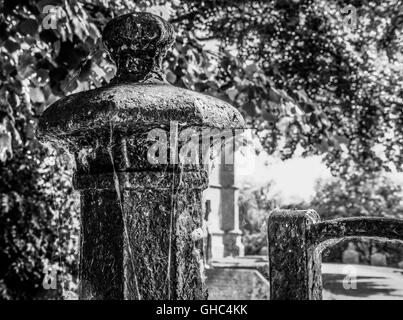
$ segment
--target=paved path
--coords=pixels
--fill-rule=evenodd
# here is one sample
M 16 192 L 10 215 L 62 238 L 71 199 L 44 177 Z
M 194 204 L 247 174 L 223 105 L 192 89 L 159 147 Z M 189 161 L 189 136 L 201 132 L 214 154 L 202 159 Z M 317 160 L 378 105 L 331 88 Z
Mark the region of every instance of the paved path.
M 403 300 L 403 270 L 399 269 L 361 265 L 329 264 L 323 264 L 322 270 L 324 286 L 324 299 L 347 300 L 359 299 L 372 300 L 390 299 L 397 300 Z M 352 289 L 346 290 L 343 285 L 343 279 L 352 279 L 351 284 L 356 284 L 356 289 Z M 344 282 L 348 285 L 348 280 Z
M 383 267 L 377 267 L 362 265 L 330 264 L 325 263 L 322 265 L 323 283 L 324 290 L 323 297 L 326 300 L 377 300 L 384 299 L 403 300 L 403 269 L 398 269 Z M 248 269 L 267 266 L 267 258 L 262 256 L 247 256 L 249 257 L 231 258 L 227 258 L 212 262 L 215 268 L 234 269 Z M 248 281 L 244 279 L 244 286 L 251 286 L 252 280 Z M 353 285 L 351 289 L 345 287 L 350 283 Z M 229 279 L 225 279 L 228 287 L 230 284 Z M 240 286 L 238 282 L 232 286 Z

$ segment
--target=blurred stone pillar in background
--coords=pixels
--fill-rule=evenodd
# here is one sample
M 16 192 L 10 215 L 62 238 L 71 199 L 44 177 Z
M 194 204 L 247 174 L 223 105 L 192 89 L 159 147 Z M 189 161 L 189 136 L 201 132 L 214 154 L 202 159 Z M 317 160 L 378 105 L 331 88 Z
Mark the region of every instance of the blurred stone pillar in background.
M 220 210 L 222 221 L 221 225 L 223 232 L 224 256 L 244 256 L 244 246 L 241 241 L 242 239 L 242 231 L 240 230 L 239 207 L 239 189 L 235 173 L 235 152 L 225 152 L 229 149 L 235 150 L 235 145 L 233 145 L 235 141 L 231 141 L 230 143 L 227 142 L 223 149 L 221 156 L 220 173 L 220 177 L 219 175 L 221 190 L 220 188 L 221 196 Z M 227 159 L 229 155 L 231 159 Z
M 173 29 L 166 21 L 149 13 L 132 13 L 110 20 L 103 32 L 103 41 L 117 65 L 117 74 L 110 84 L 96 89 L 71 95 L 52 104 L 43 114 L 40 120 L 38 136 L 43 141 L 50 141 L 59 146 L 64 145 L 75 155 L 76 167 L 74 186 L 80 191 L 81 199 L 80 294 L 80 299 L 203 299 L 207 297 L 204 282 L 202 228 L 203 215 L 201 193 L 207 187 L 208 181 L 198 142 L 202 141 L 202 130 L 207 128 L 223 130 L 243 127 L 244 123 L 240 114 L 232 106 L 215 98 L 172 86 L 166 82 L 161 67 L 163 58 L 175 39 Z M 188 157 L 188 152 L 181 152 L 190 139 L 196 148 L 191 149 L 196 160 L 185 164 L 179 160 Z

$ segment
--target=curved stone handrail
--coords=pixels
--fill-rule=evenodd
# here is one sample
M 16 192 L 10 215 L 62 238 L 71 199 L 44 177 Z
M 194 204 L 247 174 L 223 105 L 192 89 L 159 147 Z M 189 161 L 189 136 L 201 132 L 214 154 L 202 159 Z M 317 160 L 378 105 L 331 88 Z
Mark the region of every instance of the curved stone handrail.
M 394 218 L 370 217 L 354 217 L 350 218 L 342 218 L 319 222 L 312 225 L 309 232 L 311 241 L 316 245 L 327 246 L 331 245 L 336 241 L 348 238 L 359 238 L 363 237 L 374 238 L 386 241 L 392 240 L 403 241 L 403 220 Z
M 268 227 L 270 290 L 270 299 L 275 300 L 321 300 L 322 294 L 321 253 L 324 248 L 344 239 L 365 237 L 383 240 L 395 240 L 403 242 L 403 219 L 368 217 L 340 218 L 321 222 L 318 214 L 313 210 L 275 210 L 268 216 Z

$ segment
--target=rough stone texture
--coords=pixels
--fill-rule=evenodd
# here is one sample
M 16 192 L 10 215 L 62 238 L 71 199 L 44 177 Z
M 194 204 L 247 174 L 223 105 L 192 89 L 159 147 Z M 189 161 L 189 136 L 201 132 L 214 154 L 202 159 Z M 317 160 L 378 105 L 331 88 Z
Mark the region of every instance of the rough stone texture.
M 202 165 L 180 165 L 171 162 L 168 154 L 168 163 L 152 164 L 147 159 L 147 150 L 156 141 L 147 141 L 147 135 L 150 130 L 158 128 L 169 131 L 172 120 L 178 122 L 179 130 L 190 128 L 196 130 L 201 141 L 201 128 L 235 129 L 243 127 L 244 122 L 239 112 L 223 101 L 169 85 L 162 76 L 161 61 L 174 39 L 172 27 L 160 18 L 148 13 L 134 13 L 113 19 L 105 28 L 103 35 L 104 41 L 118 65 L 118 72 L 112 83 L 104 87 L 72 95 L 59 100 L 48 108 L 40 118 L 38 137 L 43 141 L 65 146 L 76 156 L 76 170 L 73 182 L 81 194 L 81 217 L 80 298 L 85 299 L 207 299 L 203 259 L 201 194 L 208 184 L 207 174 Z
M 98 176 L 93 180 L 90 175 L 75 176 L 75 186 L 81 189 L 82 199 L 82 230 L 81 239 L 82 243 L 81 266 L 82 289 L 81 298 L 86 299 L 203 299 L 206 295 L 200 263 L 202 259 L 202 239 L 194 241 L 191 237 L 192 231 L 202 227 L 201 204 L 201 190 L 207 187 L 207 177 L 205 171 L 182 173 L 182 180 L 177 173 L 143 172 L 119 173 L 119 182 L 123 212 L 115 190 L 113 174 Z M 167 280 L 168 269 L 172 281 Z M 170 234 L 171 217 L 173 228 Z
M 351 218 L 343 218 L 325 221 L 319 223 L 313 226 L 311 232 L 311 239 L 316 244 L 320 244 L 328 246 L 343 239 L 349 239 L 367 237 L 382 240 L 403 240 L 403 220 L 390 218 L 366 217 L 355 217 Z
M 321 256 L 309 242 L 309 228 L 315 223 L 319 221 L 319 217 L 315 211 L 300 211 L 276 210 L 271 212 L 268 218 L 269 270 L 270 284 L 270 296 L 272 300 L 288 300 L 286 299 L 301 300 L 310 299 L 314 300 L 322 298 L 321 268 Z
M 123 222 L 119 202 L 115 190 L 95 190 L 81 191 L 81 228 L 80 277 L 80 294 L 83 299 L 103 299 L 107 300 L 124 298 L 123 291 L 123 257 L 121 253 L 124 241 L 122 229 L 123 229 Z M 105 266 L 108 266 L 108 272 L 105 272 Z
M 245 125 L 240 113 L 229 104 L 216 98 L 204 95 L 164 83 L 157 82 L 152 79 L 147 83 L 132 83 L 112 84 L 85 92 L 73 94 L 57 101 L 44 111 L 39 125 L 46 130 L 46 135 L 63 136 L 69 135 L 78 136 L 92 134 L 96 131 L 103 128 L 109 129 L 111 125 L 118 131 L 128 134 L 138 130 L 142 127 L 169 129 L 170 121 L 177 121 L 182 127 L 195 126 L 203 126 L 220 129 L 241 128 Z
M 162 59 L 166 54 L 168 49 L 174 42 L 175 38 L 173 28 L 170 24 L 158 16 L 148 13 L 132 13 L 120 16 L 110 21 L 105 28 L 103 32 L 103 41 L 111 54 L 116 63 L 118 69 L 114 82 L 125 80 L 138 81 L 143 81 L 152 77 L 159 80 L 163 80 L 163 72 L 161 68 L 162 63 Z
M 383 240 L 392 240 L 403 241 L 403 220 L 398 219 L 362 217 L 344 218 L 320 222 L 317 213 L 311 210 L 303 211 L 276 210 L 270 214 L 268 220 L 269 257 L 270 262 L 269 267 L 271 290 L 271 299 L 313 300 L 322 298 L 321 253 L 326 247 L 344 239 L 367 237 Z

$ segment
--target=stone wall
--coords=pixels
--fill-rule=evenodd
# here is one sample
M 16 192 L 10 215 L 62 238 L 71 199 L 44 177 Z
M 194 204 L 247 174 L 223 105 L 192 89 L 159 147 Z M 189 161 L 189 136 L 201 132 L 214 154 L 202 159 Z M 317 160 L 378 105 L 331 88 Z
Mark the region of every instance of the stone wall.
M 207 279 L 207 285 L 209 293 L 209 300 L 269 300 L 269 283 L 257 270 L 251 269 L 225 268 L 213 268 L 206 271 Z

